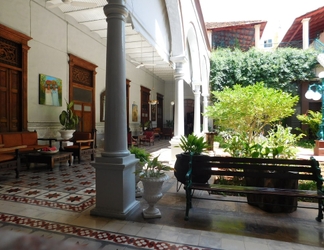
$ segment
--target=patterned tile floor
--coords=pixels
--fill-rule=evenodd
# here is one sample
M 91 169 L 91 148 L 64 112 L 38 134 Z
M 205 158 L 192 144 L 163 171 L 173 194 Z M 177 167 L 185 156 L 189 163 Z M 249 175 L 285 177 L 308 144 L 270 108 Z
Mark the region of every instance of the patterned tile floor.
M 164 197 L 159 201 L 158 206 L 162 213 L 162 219 L 143 219 L 141 212 L 146 205 L 143 199 L 139 198 L 140 208 L 135 211 L 124 220 L 119 220 L 90 216 L 90 211 L 95 201 L 94 178 L 94 169 L 86 163 L 69 166 L 56 166 L 52 172 L 44 166 L 40 165 L 22 172 L 20 179 L 16 180 L 13 171 L 0 171 L 0 249 L 39 249 L 34 246 L 47 245 L 46 249 L 113 249 L 251 249 L 324 249 L 324 224 L 315 222 L 316 210 L 299 208 L 293 214 L 269 214 L 252 207 L 245 203 L 227 202 L 228 197 L 219 197 L 223 202 L 196 200 L 188 221 L 183 220 L 185 199 L 183 190 L 176 191 L 176 180 L 170 172 L 170 180 L 165 183 L 163 187 Z M 154 146 L 144 147 L 155 155 L 160 155 L 160 160 L 167 162 L 170 157 L 170 153 L 167 140 L 156 141 Z M 208 195 L 202 192 L 196 195 Z

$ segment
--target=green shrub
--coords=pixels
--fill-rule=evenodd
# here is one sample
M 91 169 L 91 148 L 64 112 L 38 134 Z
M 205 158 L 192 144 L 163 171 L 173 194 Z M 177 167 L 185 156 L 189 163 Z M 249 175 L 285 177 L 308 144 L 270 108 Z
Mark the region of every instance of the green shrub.
M 309 110 L 306 114 L 301 115 L 297 115 L 296 118 L 304 125 L 308 125 L 309 127 L 309 132 L 310 130 L 309 137 L 312 138 L 316 138 L 316 135 L 319 130 L 319 125 L 321 124 L 322 118 L 322 114 L 321 112 Z M 308 134 L 307 131 L 304 131 L 304 133 Z

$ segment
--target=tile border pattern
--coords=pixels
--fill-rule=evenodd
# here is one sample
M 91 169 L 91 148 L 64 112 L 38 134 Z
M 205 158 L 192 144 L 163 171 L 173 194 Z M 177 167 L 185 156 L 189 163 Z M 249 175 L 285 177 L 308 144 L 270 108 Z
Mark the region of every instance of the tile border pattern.
M 0 213 L 0 222 L 13 225 L 29 227 L 35 229 L 49 231 L 54 233 L 58 233 L 70 236 L 79 237 L 85 239 L 89 239 L 99 241 L 106 243 L 116 244 L 130 247 L 134 247 L 142 249 L 153 249 L 159 250 L 166 249 L 179 250 L 177 249 L 186 250 L 207 250 L 210 248 L 205 248 L 194 246 L 186 245 L 175 243 L 140 237 L 101 230 L 94 229 L 71 225 L 48 221 L 44 220 L 9 214 L 4 213 Z

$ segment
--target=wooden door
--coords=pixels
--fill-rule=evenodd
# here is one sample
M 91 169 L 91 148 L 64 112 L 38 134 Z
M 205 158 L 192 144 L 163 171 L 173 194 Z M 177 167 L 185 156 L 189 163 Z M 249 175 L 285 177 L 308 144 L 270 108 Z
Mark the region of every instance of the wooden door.
M 0 24 L 0 132 L 10 132 L 23 131 L 27 130 L 27 53 L 29 49 L 27 43 L 32 38 Z
M 141 123 L 142 125 L 149 121 L 149 105 L 150 89 L 149 89 L 145 87 L 141 86 Z
M 95 81 L 95 77 L 96 73 L 95 70 L 97 66 L 73 55 L 69 53 L 69 99 L 74 101 L 74 105 L 73 109 L 75 113 L 79 116 L 80 120 L 77 129 L 78 131 L 87 132 L 91 132 L 95 131 Z
M 163 95 L 162 95 L 158 93 L 157 96 L 158 103 L 157 106 L 157 127 L 162 129 L 163 127 Z

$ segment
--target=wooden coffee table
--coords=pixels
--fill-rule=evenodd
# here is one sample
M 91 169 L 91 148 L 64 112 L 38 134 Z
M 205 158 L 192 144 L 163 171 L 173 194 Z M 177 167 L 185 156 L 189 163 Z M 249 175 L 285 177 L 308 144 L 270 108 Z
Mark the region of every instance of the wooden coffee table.
M 64 163 L 68 162 L 69 164 L 69 166 L 71 166 L 72 158 L 72 152 L 59 152 L 53 154 L 49 154 L 37 152 L 34 152 L 25 154 L 27 165 L 28 169 L 30 165 L 30 163 L 43 163 L 47 164 L 52 170 L 54 167 L 55 163 L 60 163 L 60 164 L 64 162 Z

